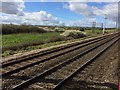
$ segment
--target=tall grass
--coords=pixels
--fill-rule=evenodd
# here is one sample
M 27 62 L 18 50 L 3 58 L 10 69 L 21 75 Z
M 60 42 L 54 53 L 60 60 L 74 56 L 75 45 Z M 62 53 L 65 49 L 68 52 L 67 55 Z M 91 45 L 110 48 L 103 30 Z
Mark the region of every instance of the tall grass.
M 52 32 L 50 33 L 49 31 L 49 33 L 35 34 L 36 33 L 32 34 L 33 33 L 27 34 L 17 34 L 3 35 L 2 38 L 2 43 L 3 47 L 15 45 L 22 43 L 32 42 L 37 41 L 35 42 L 40 41 L 45 41 L 50 38 L 55 36 L 59 36 L 59 33 L 55 32 L 54 33 Z
M 67 39 L 66 38 L 59 35 L 61 34 L 57 32 L 48 32 L 50 33 L 36 34 L 31 34 L 33 33 L 29 34 L 17 34 L 3 35 L 2 40 L 2 47 L 3 45 L 2 50 L 3 52 L 7 50 L 15 50 L 23 48 L 30 46 L 38 45 L 47 43 L 59 41 L 63 41 Z

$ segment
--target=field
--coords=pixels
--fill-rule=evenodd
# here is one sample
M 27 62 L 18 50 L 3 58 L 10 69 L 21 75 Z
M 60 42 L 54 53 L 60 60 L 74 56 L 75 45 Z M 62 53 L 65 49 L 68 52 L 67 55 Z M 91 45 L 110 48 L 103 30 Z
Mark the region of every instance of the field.
M 2 38 L 3 41 L 2 42 L 3 47 L 9 46 L 16 45 L 23 43 L 36 42 L 34 41 L 38 42 L 36 41 L 41 41 L 42 42 L 47 40 L 52 37 L 57 36 L 61 35 L 60 34 L 60 33 L 55 32 L 53 33 L 48 33 L 36 34 L 38 33 L 32 34 L 33 33 L 29 34 L 15 34 L 3 35 Z
M 12 34 L 2 35 L 2 46 L 4 47 L 8 46 L 17 45 L 23 43 L 27 43 L 37 41 L 43 41 L 41 42 L 48 40 L 50 38 L 57 37 L 55 36 L 60 36 L 60 33 L 58 32 L 49 32 L 47 33 L 42 33 L 38 34 L 38 33 L 24 34 Z M 90 30 L 86 30 L 85 32 L 90 35 L 93 33 L 94 35 L 101 33 L 101 31 L 97 30 L 96 30 L 93 32 Z M 105 32 L 110 32 L 108 33 L 115 31 L 113 30 L 108 30 Z

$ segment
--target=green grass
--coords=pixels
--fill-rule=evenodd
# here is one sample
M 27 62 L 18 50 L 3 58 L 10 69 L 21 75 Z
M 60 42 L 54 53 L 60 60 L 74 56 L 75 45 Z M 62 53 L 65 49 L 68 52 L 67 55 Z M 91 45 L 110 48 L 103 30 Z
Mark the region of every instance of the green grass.
M 0 33 L 0 48 L 2 45 L 2 35 Z
M 41 49 L 53 46 L 62 44 L 76 41 L 84 40 L 84 39 L 92 37 L 93 36 L 89 36 L 87 37 L 82 38 L 78 39 L 74 39 L 65 41 L 60 41 L 48 43 L 35 46 L 27 46 L 29 47 L 19 49 L 15 51 L 13 50 L 8 50 L 2 53 L 2 57 L 6 57 L 14 54 L 27 52 L 28 51 L 39 49 Z
M 28 43 L 34 41 L 43 41 L 47 40 L 51 37 L 58 36 L 60 35 L 60 33 L 54 32 L 55 33 L 51 32 L 53 33 L 49 33 L 35 34 L 15 34 L 3 35 L 2 38 L 2 46 L 4 47 L 16 45 L 23 43 L 27 43 L 28 41 Z
M 14 34 L 2 35 L 2 47 L 16 46 L 20 44 L 23 44 L 36 41 L 36 42 L 39 41 L 37 42 L 41 41 L 43 42 L 48 40 L 50 39 L 52 40 L 58 37 L 59 35 L 60 37 L 60 33 L 56 32 L 50 32 L 48 33 L 44 33 L 36 34 L 38 33 L 24 34 Z M 64 40 L 66 41 L 61 40 L 63 41 L 48 42 L 43 44 L 31 46 L 28 45 L 27 47 L 24 47 L 17 50 L 8 50 L 2 53 L 2 57 L 4 57 L 18 53 L 22 53 L 28 51 L 34 50 L 36 49 L 40 49 L 48 47 L 57 45 L 70 42 L 78 41 L 82 40 L 86 38 L 89 38 L 95 36 L 101 35 L 100 29 L 99 31 L 97 30 L 96 29 L 94 33 L 93 34 L 92 30 L 85 30 L 86 34 L 87 32 L 87 37 L 82 38 L 78 39 L 66 40 L 68 41 Z M 113 32 L 116 30 L 107 30 L 107 32 Z M 1 44 L 1 39 L 0 42 Z
M 52 37 L 60 36 L 60 33 L 56 32 L 48 32 L 50 33 L 45 33 L 37 34 L 33 33 L 35 34 L 30 33 L 32 34 L 14 34 L 2 35 L 2 46 L 4 47 L 16 45 L 24 43 L 27 43 L 35 41 L 45 41 Z M 101 34 L 101 31 L 99 30 L 94 30 L 94 32 L 91 31 L 93 30 L 85 30 L 86 33 L 93 36 L 97 34 Z M 113 32 L 113 30 L 107 30 L 107 32 Z M 1 44 L 1 39 L 0 42 Z

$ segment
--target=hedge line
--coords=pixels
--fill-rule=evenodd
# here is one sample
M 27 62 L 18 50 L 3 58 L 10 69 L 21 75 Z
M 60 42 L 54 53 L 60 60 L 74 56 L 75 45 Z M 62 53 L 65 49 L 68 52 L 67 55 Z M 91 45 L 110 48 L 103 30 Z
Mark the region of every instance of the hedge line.
M 47 32 L 45 30 L 36 26 L 28 25 L 17 25 L 7 24 L 3 24 L 2 27 L 2 34 L 10 34 L 23 33 L 42 33 Z

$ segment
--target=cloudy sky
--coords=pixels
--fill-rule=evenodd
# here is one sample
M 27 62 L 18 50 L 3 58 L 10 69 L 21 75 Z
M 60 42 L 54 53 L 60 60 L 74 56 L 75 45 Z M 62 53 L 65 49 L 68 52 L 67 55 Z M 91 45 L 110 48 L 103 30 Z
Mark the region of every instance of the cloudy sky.
M 71 0 L 64 2 L 65 1 L 60 2 L 52 1 L 54 2 L 49 2 L 46 0 L 33 1 L 35 2 L 29 0 L 29 3 L 28 0 L 25 1 L 21 0 L 12 0 L 12 2 L 9 2 L 9 0 L 0 0 L 0 2 L 2 2 L 0 10 L 0 18 L 2 21 L 1 23 L 10 24 L 8 23 L 19 24 L 23 24 L 42 25 L 57 25 L 76 26 L 92 26 L 92 22 L 96 22 L 96 26 L 101 26 L 101 23 L 104 23 L 104 19 L 105 15 L 107 17 L 106 24 L 107 27 L 116 27 L 116 23 L 118 15 L 118 5 L 117 0 L 115 1 L 117 2 L 109 2 L 109 4 L 106 0 L 106 2 L 86 2 L 85 0 L 79 1 L 78 0 L 73 2 L 73 0 Z

